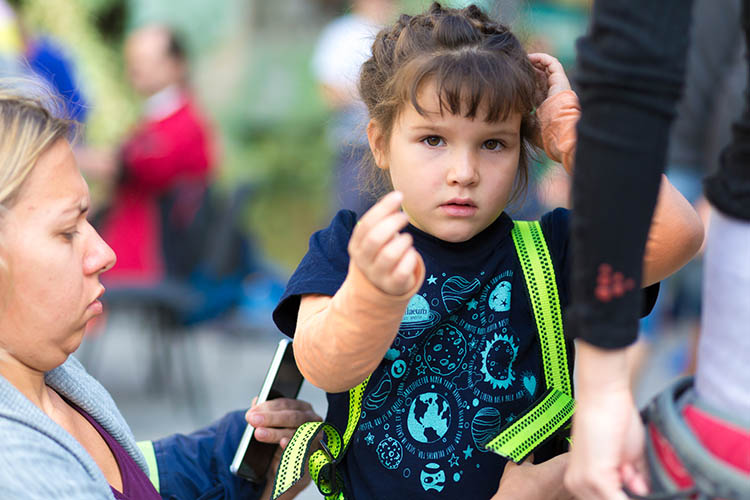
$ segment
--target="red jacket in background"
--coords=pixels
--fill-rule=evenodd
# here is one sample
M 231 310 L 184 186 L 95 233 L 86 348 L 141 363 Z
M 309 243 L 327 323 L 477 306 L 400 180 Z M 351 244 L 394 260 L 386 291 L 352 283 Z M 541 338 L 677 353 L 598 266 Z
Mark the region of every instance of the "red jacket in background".
M 139 284 L 155 282 L 163 278 L 164 272 L 161 238 L 162 232 L 158 199 L 178 185 L 183 185 L 202 190 L 208 185 L 210 172 L 214 166 L 215 158 L 213 138 L 206 121 L 198 111 L 191 98 L 183 93 L 179 98 L 177 109 L 166 116 L 156 119 L 146 119 L 137 125 L 132 134 L 121 148 L 122 174 L 120 184 L 116 187 L 110 209 L 102 225 L 101 232 L 103 238 L 114 250 L 117 256 L 117 265 L 103 276 L 103 281 L 110 283 L 134 282 Z

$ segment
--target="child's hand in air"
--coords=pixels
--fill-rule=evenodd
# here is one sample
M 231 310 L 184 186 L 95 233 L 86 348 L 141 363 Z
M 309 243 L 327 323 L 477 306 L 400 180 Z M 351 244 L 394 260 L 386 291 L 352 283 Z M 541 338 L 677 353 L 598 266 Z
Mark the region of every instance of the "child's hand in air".
M 412 245 L 412 235 L 400 232 L 408 222 L 408 216 L 399 210 L 403 196 L 400 192 L 391 192 L 364 214 L 355 227 L 349 242 L 348 251 L 353 262 L 372 284 L 387 294 L 395 296 L 403 295 L 416 286 L 420 275 L 417 270 L 422 264 L 422 258 Z
M 561 64 L 556 58 L 544 53 L 533 53 L 528 55 L 529 59 L 534 67 L 537 75 L 537 83 L 542 95 L 540 102 L 555 95 L 560 92 L 571 89 L 568 79 Z

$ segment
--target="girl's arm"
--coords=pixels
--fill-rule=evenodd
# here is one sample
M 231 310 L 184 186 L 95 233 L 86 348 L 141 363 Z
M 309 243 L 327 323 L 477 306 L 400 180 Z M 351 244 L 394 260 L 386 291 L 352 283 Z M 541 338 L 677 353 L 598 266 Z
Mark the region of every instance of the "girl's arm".
M 349 245 L 350 263 L 346 279 L 334 296 L 304 295 L 301 300 L 295 333 L 294 352 L 298 367 L 307 380 L 314 385 L 331 393 L 347 391 L 361 382 L 375 370 L 394 340 L 409 300 L 420 289 L 424 276 L 424 263 L 412 244 L 411 235 L 399 232 L 407 224 L 407 218 L 399 209 L 402 197 L 399 192 L 387 196 L 367 212 L 354 229 Z
M 647 286 L 662 280 L 678 270 L 690 260 L 699 250 L 703 240 L 704 232 L 701 220 L 689 202 L 671 184 L 663 174 L 656 206 L 649 231 L 644 255 L 643 286 Z M 580 108 L 576 94 L 569 87 L 561 65 L 556 59 L 544 54 L 530 54 L 530 58 L 537 68 L 543 68 L 549 83 L 548 97 L 537 110 L 545 151 L 552 160 L 560 162 L 569 174 L 573 173 L 576 142 L 576 125 L 580 116 Z

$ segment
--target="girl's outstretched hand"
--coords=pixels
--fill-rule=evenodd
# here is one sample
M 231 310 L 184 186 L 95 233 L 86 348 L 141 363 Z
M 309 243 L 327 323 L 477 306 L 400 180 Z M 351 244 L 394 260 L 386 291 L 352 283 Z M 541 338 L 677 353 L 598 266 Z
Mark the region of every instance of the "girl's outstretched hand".
M 405 294 L 416 286 L 419 275 L 416 271 L 421 264 L 421 257 L 412 245 L 413 240 L 411 234 L 399 232 L 408 224 L 408 216 L 400 210 L 403 195 L 395 190 L 387 195 L 364 214 L 355 227 L 349 242 L 348 251 L 352 261 L 374 286 L 389 295 L 398 296 Z
M 544 53 L 533 53 L 528 55 L 529 59 L 534 67 L 537 75 L 537 82 L 541 95 L 540 102 L 560 92 L 571 89 L 570 84 L 561 63 L 554 57 Z

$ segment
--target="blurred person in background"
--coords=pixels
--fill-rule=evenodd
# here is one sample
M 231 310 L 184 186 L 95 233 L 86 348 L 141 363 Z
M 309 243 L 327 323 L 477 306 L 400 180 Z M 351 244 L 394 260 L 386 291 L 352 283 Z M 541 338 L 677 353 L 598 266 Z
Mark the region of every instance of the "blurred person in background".
M 5 73 L 28 78 L 34 75 L 41 78 L 47 86 L 60 96 L 64 104 L 67 117 L 81 123 L 86 122 L 88 105 L 77 81 L 74 62 L 61 42 L 49 35 L 31 32 L 17 13 L 21 0 L 14 0 L 10 2 L 0 1 L 0 59 L 11 59 L 5 61 Z M 0 74 L 4 70 L 0 67 Z
M 367 111 L 358 93 L 357 86 L 361 66 L 370 56 L 371 46 L 376 34 L 395 12 L 396 0 L 354 0 L 350 2 L 351 12 L 337 18 L 325 27 L 317 42 L 312 61 L 312 68 L 324 99 L 333 114 L 329 129 L 329 140 L 335 153 L 334 179 L 335 201 L 334 210 L 349 209 L 361 216 L 375 202 L 375 198 L 364 189 L 360 181 L 360 165 L 368 149 L 368 145 L 364 127 L 367 121 Z
M 81 123 L 86 121 L 88 113 L 88 104 L 77 80 L 74 62 L 60 42 L 49 36 L 32 34 L 26 30 L 22 23 L 21 28 L 24 44 L 24 56 L 29 67 L 35 74 L 41 77 L 57 92 L 64 102 L 67 116 L 71 119 Z
M 162 251 L 162 223 L 159 200 L 168 193 L 175 196 L 167 221 L 171 224 L 186 226 L 198 209 L 216 162 L 215 142 L 210 126 L 198 108 L 187 84 L 188 63 L 184 44 L 170 28 L 159 25 L 148 25 L 133 31 L 125 41 L 125 59 L 128 77 L 134 89 L 144 100 L 142 118 L 117 152 L 86 149 L 76 152 L 81 169 L 95 179 L 110 183 L 113 191 L 112 200 L 99 221 L 102 234 L 118 255 L 118 264 L 106 279 L 110 282 L 142 284 L 157 282 L 166 274 Z
M 89 188 L 78 170 L 69 141 L 74 124 L 54 113 L 44 96 L 34 97 L 6 82 L 0 81 L 0 220 L 0 468 L 0 499 L 123 499 L 144 500 L 164 498 L 269 498 L 270 484 L 247 482 L 231 474 L 228 468 L 248 419 L 254 419 L 257 440 L 286 445 L 295 428 L 305 421 L 320 419 L 306 402 L 279 398 L 256 406 L 247 413 L 234 411 L 210 426 L 189 435 L 175 435 L 158 441 L 137 443 L 129 427 L 106 389 L 90 376 L 72 354 L 79 348 L 87 323 L 102 313 L 100 276 L 115 264 L 115 255 L 87 220 L 90 205 Z
M 687 74 L 683 97 L 677 109 L 677 117 L 671 131 L 668 153 L 667 174 L 677 188 L 696 206 L 708 231 L 709 206 L 702 192 L 702 177 L 718 171 L 721 152 L 731 141 L 731 125 L 741 116 L 743 92 L 747 83 L 747 63 L 743 58 L 743 37 L 741 27 L 737 21 L 740 17 L 741 0 L 714 1 L 710 0 L 695 0 L 690 48 L 688 53 Z M 686 321 L 692 337 L 697 337 L 700 325 L 702 260 L 698 257 L 669 281 L 670 309 L 674 319 Z M 690 352 L 687 369 L 691 372 L 695 369 L 695 352 Z

